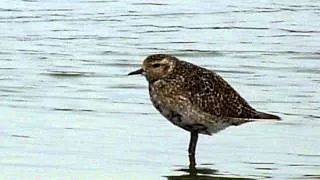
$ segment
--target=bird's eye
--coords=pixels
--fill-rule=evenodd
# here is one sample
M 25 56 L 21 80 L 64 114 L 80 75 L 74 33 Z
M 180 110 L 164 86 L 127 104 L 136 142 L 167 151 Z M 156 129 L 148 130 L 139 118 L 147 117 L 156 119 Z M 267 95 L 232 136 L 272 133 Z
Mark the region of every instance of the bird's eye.
M 152 64 L 153 69 L 154 68 L 157 68 L 161 66 L 159 63 L 154 63 L 156 64 Z

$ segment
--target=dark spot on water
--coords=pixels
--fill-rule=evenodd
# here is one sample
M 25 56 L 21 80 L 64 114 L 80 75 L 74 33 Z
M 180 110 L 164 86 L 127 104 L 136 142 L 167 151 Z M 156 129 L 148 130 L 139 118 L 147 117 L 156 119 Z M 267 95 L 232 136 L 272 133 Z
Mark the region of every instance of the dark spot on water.
M 90 77 L 94 75 L 95 74 L 91 72 L 87 72 L 71 71 L 51 71 L 47 73 L 42 73 L 42 74 L 58 78 L 68 78 L 85 77 Z
M 18 135 L 15 134 L 11 135 L 12 137 L 25 138 L 30 138 L 30 136 L 24 135 Z
M 289 164 L 286 166 L 297 167 L 320 167 L 320 165 L 316 164 L 304 164 L 300 163 L 302 164 Z
M 292 33 L 309 33 L 307 34 L 314 33 L 319 33 L 320 31 L 314 30 L 300 30 L 286 29 L 283 28 L 281 29 L 280 30 Z
M 314 175 L 316 174 L 312 175 L 314 174 L 308 174 L 303 176 L 305 177 L 301 179 L 307 178 L 311 179 L 310 178 L 317 180 L 315 179 L 320 179 L 320 175 Z
M 258 167 L 253 169 L 260 170 L 276 170 L 278 168 L 274 168 L 262 167 Z
M 147 87 L 143 85 L 131 84 L 118 84 L 120 85 L 110 86 L 107 88 L 114 89 L 144 89 Z
M 132 5 L 147 5 L 160 6 L 166 5 L 168 4 L 160 3 L 153 3 L 149 2 L 151 3 L 132 3 Z
M 271 162 L 242 162 L 246 164 L 260 165 L 275 165 L 275 163 Z
M 223 53 L 219 51 L 210 50 L 206 50 L 190 49 L 185 49 L 181 50 L 175 50 L 169 53 L 176 55 L 174 56 L 185 57 L 210 57 L 223 56 Z
M 320 118 L 320 115 L 308 115 L 308 117 L 313 118 Z
M 286 153 L 289 155 L 301 156 L 314 158 L 319 157 L 320 157 L 320 154 L 302 154 L 290 153 Z
M 65 108 L 53 108 L 54 111 L 63 111 L 78 112 L 94 112 L 94 110 L 88 109 L 79 109 Z

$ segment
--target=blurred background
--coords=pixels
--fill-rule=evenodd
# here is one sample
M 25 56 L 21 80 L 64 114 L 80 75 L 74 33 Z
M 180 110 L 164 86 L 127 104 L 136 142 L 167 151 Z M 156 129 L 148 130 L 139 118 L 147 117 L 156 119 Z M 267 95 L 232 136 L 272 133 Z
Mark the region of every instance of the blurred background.
M 320 4 L 318 0 L 250 1 L 177 1 L 57 0 L 1 0 L 0 8 L 0 179 L 190 179 L 194 178 L 211 179 L 320 179 L 320 45 Z M 255 108 L 281 116 L 282 122 L 268 122 L 252 123 L 237 127 L 233 127 L 212 136 L 200 136 L 197 151 L 197 169 L 189 170 L 187 152 L 189 135 L 185 130 L 175 127 L 158 113 L 150 103 L 146 81 L 142 76 L 128 77 L 127 73 L 138 68 L 145 57 L 154 53 L 170 53 L 179 58 L 216 71 L 221 75 Z

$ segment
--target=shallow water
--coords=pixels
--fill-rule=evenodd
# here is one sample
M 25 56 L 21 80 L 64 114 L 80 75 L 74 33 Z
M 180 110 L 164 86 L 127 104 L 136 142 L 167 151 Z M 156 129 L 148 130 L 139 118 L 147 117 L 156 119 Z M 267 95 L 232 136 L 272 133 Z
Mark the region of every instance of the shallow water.
M 276 2 L 262 1 L 235 2 L 209 1 L 105 1 L 17 0 L 11 1 L 5 0 L 0 2 L 0 97 L 0 179 L 77 179 L 189 179 L 197 177 L 204 179 L 239 179 L 243 178 L 260 179 L 320 179 L 320 100 L 319 96 L 320 72 L 320 26 L 319 22 L 320 5 L 318 0 Z M 213 136 L 200 136 L 197 152 L 197 169 L 189 169 L 186 149 L 189 139 L 189 134 L 166 121 L 152 106 L 148 98 L 147 83 L 143 77 L 126 77 L 127 73 L 139 67 L 146 55 L 159 52 L 173 54 L 180 58 L 217 71 L 255 107 L 260 110 L 274 113 L 282 117 L 283 121 L 254 123 L 229 128 Z

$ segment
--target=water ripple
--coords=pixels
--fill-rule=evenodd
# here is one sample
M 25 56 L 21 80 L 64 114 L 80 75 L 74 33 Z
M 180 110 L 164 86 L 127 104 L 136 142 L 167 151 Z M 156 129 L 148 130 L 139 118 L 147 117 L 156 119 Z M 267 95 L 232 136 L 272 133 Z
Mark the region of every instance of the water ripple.
M 86 72 L 72 71 L 49 71 L 51 72 L 43 73 L 41 74 L 46 75 L 59 78 L 68 78 L 73 77 L 71 78 L 78 77 L 92 77 L 95 73 L 90 72 Z
M 320 160 L 319 149 L 320 116 L 318 111 L 320 107 L 319 93 L 320 73 L 319 30 L 318 25 L 320 10 L 318 0 L 272 2 L 266 1 L 239 2 L 214 1 L 133 1 L 129 2 L 114 0 L 49 1 L 20 0 L 13 2 L 5 0 L 0 2 L 0 40 L 0 98 L 1 113 L 0 120 L 0 158 L 1 170 L 0 179 L 23 179 L 35 179 L 50 177 L 58 179 L 78 179 L 84 175 L 87 179 L 97 179 L 101 176 L 113 179 L 133 178 L 138 179 L 244 179 L 319 179 Z M 217 71 L 245 96 L 255 108 L 281 115 L 283 120 L 278 123 L 255 123 L 229 129 L 211 137 L 201 136 L 198 157 L 200 162 L 195 169 L 187 166 L 187 134 L 171 125 L 153 108 L 149 98 L 147 84 L 143 76 L 127 77 L 127 73 L 140 67 L 143 59 L 152 53 L 170 53 L 182 59 Z M 176 164 L 182 164 L 178 169 Z

